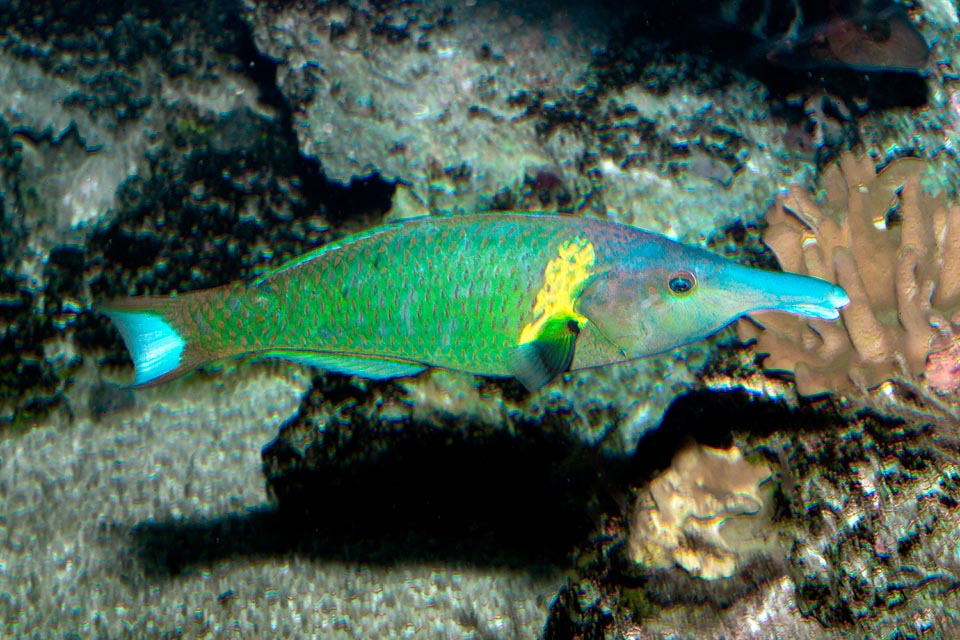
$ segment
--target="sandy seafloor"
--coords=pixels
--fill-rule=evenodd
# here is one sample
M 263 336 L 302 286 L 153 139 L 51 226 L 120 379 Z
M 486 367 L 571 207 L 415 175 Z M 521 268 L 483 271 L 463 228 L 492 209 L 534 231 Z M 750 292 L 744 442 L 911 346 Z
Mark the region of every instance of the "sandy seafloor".
M 106 415 L 100 422 L 79 416 L 71 424 L 42 426 L 22 433 L 5 432 L 0 450 L 0 636 L 13 638 L 224 637 L 421 638 L 527 638 L 539 636 L 563 571 L 472 563 L 469 558 L 371 563 L 350 558 L 349 550 L 312 545 L 309 531 L 291 544 L 287 525 L 269 503 L 260 466 L 261 448 L 275 437 L 279 425 L 294 413 L 310 379 L 295 369 L 252 365 L 229 375 L 200 376 L 137 393 L 135 407 Z

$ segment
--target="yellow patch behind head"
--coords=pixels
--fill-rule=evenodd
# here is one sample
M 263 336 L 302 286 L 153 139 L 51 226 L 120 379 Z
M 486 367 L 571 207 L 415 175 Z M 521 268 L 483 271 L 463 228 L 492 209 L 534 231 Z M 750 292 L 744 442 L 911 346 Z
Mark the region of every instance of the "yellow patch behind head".
M 549 262 L 544 271 L 544 282 L 536 297 L 534 308 L 537 319 L 524 327 L 520 335 L 519 344 L 524 344 L 535 340 L 548 319 L 559 314 L 566 314 L 582 325 L 587 319 L 575 311 L 574 304 L 592 273 L 591 269 L 595 262 L 595 253 L 593 245 L 587 240 L 579 238 L 559 244 L 558 257 Z

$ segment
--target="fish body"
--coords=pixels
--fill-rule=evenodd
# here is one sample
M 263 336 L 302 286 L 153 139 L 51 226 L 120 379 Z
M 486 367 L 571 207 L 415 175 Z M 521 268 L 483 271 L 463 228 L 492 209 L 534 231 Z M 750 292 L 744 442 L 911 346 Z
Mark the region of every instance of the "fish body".
M 799 68 L 844 67 L 861 71 L 881 71 L 922 72 L 928 67 L 930 50 L 925 40 L 913 24 L 903 7 L 892 0 L 852 0 L 844 3 L 829 4 L 829 14 L 802 23 L 797 19 L 786 33 L 766 39 L 764 47 L 766 59 L 773 64 Z
M 848 298 L 840 287 L 814 278 L 749 268 L 703 250 L 631 227 L 593 219 L 522 214 L 485 214 L 464 216 L 428 217 L 387 225 L 326 245 L 253 281 L 167 297 L 135 297 L 111 302 L 101 307 L 119 329 L 134 360 L 137 386 L 173 379 L 208 361 L 247 355 L 283 358 L 327 369 L 376 378 L 412 375 L 430 366 L 490 376 L 515 376 L 531 389 L 541 386 L 562 372 L 600 366 L 660 353 L 707 336 L 746 313 L 764 308 L 835 320 Z
M 643 3 L 636 10 L 645 20 L 660 27 L 654 34 L 661 36 L 680 30 L 673 38 L 695 48 L 730 52 L 736 56 L 746 54 L 745 61 L 796 69 L 843 68 L 865 72 L 876 71 L 892 71 L 922 73 L 928 67 L 930 48 L 902 5 L 894 0 L 680 0 L 670 3 Z

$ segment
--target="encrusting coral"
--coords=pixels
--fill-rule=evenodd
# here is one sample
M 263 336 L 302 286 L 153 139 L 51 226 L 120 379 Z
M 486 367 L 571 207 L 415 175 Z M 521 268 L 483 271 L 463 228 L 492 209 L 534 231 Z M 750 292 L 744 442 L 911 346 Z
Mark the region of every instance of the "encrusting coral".
M 773 249 L 784 270 L 816 276 L 842 285 L 850 297 L 850 304 L 841 311 L 841 321 L 800 320 L 780 314 L 761 313 L 739 323 L 740 339 L 756 340 L 756 351 L 768 355 L 763 364 L 766 369 L 794 373 L 798 393 L 805 395 L 873 390 L 891 379 L 922 380 L 931 387 L 947 393 L 960 391 L 960 205 L 946 206 L 944 196 L 931 196 L 921 187 L 920 178 L 929 165 L 916 158 L 899 158 L 877 173 L 872 158 L 846 155 L 823 175 L 826 200 L 820 205 L 796 185 L 783 195 L 768 214 L 769 225 L 763 240 Z
M 723 537 L 721 529 L 730 519 L 757 515 L 765 505 L 760 488 L 771 476 L 773 471 L 765 465 L 749 463 L 735 446 L 727 451 L 692 443 L 676 454 L 669 469 L 652 481 L 647 490 L 639 496 L 630 529 L 627 550 L 632 561 L 649 568 L 663 569 L 678 565 L 694 576 L 706 579 L 717 579 L 733 576 L 741 553 Z

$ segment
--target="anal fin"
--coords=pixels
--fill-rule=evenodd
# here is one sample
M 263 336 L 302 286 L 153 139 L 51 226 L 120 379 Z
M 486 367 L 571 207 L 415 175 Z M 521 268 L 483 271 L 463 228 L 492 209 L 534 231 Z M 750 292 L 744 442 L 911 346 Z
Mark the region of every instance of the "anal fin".
M 580 332 L 580 320 L 572 314 L 562 313 L 553 316 L 546 320 L 535 338 L 516 347 L 511 365 L 511 372 L 527 389 L 532 391 L 540 388 L 548 383 L 558 375 L 569 370 L 573 362 L 576 339 Z
M 383 379 L 416 375 L 427 368 L 422 364 L 371 357 L 355 356 L 348 356 L 307 351 L 285 351 L 280 350 L 263 353 L 267 357 L 275 357 L 326 370 L 373 379 Z

